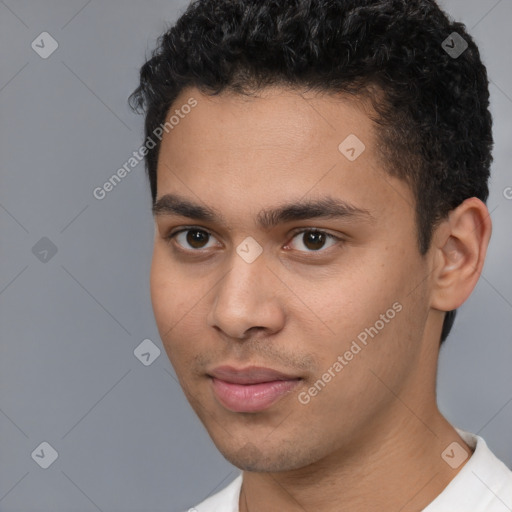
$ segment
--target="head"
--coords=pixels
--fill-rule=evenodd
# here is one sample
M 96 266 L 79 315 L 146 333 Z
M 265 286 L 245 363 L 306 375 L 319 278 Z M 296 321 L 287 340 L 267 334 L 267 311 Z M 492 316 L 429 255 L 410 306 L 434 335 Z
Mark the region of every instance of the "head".
M 370 420 L 389 416 L 393 401 L 381 380 L 394 390 L 409 389 L 412 397 L 427 378 L 432 395 L 439 345 L 448 337 L 457 308 L 472 291 L 482 267 L 491 227 L 486 211 L 492 139 L 487 75 L 474 42 L 462 24 L 451 21 L 432 0 L 294 0 L 197 0 L 159 40 L 156 50 L 140 71 L 140 85 L 131 97 L 132 107 L 146 111 L 145 133 L 152 146 L 145 156 L 156 222 L 151 282 L 153 306 L 161 338 L 187 396 L 221 451 L 239 467 L 261 470 L 295 468 L 319 459 L 336 444 L 341 448 L 363 432 Z M 215 398 L 209 373 L 219 364 L 268 366 L 302 379 L 279 403 L 259 412 L 231 411 Z M 449 55 L 442 44 L 455 31 L 469 44 L 458 58 Z M 312 441 L 297 446 L 307 428 Z M 294 420 L 277 429 L 286 415 Z

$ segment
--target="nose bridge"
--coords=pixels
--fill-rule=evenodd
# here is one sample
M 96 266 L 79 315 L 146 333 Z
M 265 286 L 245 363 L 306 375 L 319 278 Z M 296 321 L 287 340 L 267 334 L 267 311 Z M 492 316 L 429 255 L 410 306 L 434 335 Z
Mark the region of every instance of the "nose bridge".
M 233 252 L 233 256 L 230 263 L 230 269 L 216 288 L 215 297 L 208 318 L 209 326 L 217 326 L 229 336 L 239 338 L 243 337 L 245 332 L 253 327 L 261 327 L 273 330 L 278 328 L 282 315 L 275 300 L 274 290 L 270 281 L 264 255 L 260 254 L 253 260 L 244 258 L 244 253 Z M 241 243 L 238 250 L 247 248 Z
M 236 306 L 245 307 L 250 307 L 252 302 L 257 302 L 261 299 L 260 295 L 266 295 L 264 288 L 267 281 L 265 274 L 266 270 L 265 261 L 263 253 L 253 260 L 247 260 L 237 252 L 245 247 L 241 244 L 233 254 L 230 263 L 230 270 L 222 281 L 220 282 L 218 291 L 217 298 L 228 304 L 232 303 Z

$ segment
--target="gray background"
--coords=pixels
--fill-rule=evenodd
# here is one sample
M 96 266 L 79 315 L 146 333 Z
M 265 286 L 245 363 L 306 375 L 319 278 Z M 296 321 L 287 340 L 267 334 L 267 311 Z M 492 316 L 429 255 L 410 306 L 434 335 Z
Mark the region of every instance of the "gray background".
M 0 264 L 0 511 L 177 511 L 193 505 L 230 481 L 238 471 L 221 457 L 185 400 L 161 344 L 152 315 L 148 283 L 153 231 L 149 192 L 142 161 L 102 202 L 94 198 L 91 191 L 105 182 L 143 143 L 143 119 L 128 109 L 126 99 L 137 83 L 138 71 L 155 40 L 186 6 L 186 1 L 156 0 L 64 1 L 0 0 L 0 223 L 1 227 Z M 512 0 L 446 0 L 442 4 L 455 18 L 465 22 L 479 44 L 490 75 L 496 146 L 490 200 L 494 230 L 484 273 L 473 295 L 460 310 L 455 329 L 441 355 L 438 392 L 441 409 L 455 425 L 483 436 L 499 458 L 512 466 L 512 385 L 510 368 L 512 361 L 512 240 L 510 227 L 512 200 L 505 199 L 504 190 L 512 185 L 511 159 L 512 111 L 511 21 Z M 150 366 L 144 366 L 132 353 L 143 339 L 151 339 L 163 352 Z M 50 32 L 60 46 L 48 59 L 42 59 L 30 46 L 42 31 Z M 45 440 L 58 451 L 58 459 L 47 469 L 40 468 L 30 455 Z M 57 246 L 57 253 L 45 262 L 38 260 L 31 249 L 44 236 Z

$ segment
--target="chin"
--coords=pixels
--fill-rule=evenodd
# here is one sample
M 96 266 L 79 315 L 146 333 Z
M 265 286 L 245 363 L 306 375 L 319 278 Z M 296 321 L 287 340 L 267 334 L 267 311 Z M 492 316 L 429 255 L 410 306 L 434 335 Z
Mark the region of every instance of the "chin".
M 264 445 L 261 449 L 256 445 L 249 442 L 235 452 L 232 451 L 233 446 L 226 447 L 222 446 L 217 446 L 219 450 L 228 461 L 238 468 L 244 471 L 254 472 L 275 473 L 295 470 L 308 465 L 313 461 L 303 453 L 298 451 L 296 447 L 283 447 L 279 450 L 264 441 Z

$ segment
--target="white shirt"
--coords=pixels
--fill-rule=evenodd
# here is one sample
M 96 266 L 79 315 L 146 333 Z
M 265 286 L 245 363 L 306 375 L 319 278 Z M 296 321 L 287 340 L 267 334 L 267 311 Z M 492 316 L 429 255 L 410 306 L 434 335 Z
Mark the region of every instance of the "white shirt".
M 479 436 L 457 429 L 459 434 L 474 451 L 472 455 L 460 471 L 442 492 L 422 512 L 512 512 L 512 471 L 490 451 L 484 440 Z M 242 480 L 242 473 L 222 490 L 189 510 L 189 512 L 239 512 L 238 504 Z

